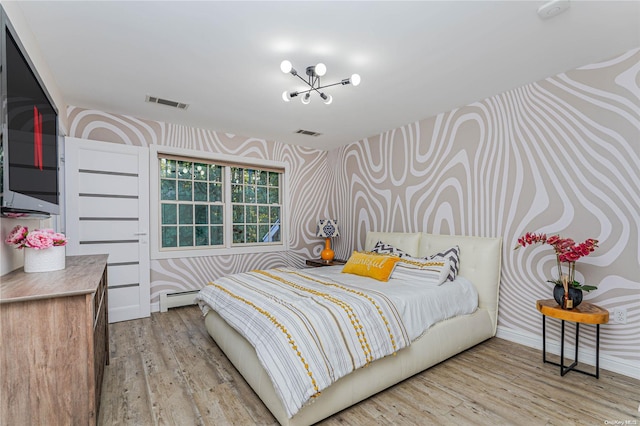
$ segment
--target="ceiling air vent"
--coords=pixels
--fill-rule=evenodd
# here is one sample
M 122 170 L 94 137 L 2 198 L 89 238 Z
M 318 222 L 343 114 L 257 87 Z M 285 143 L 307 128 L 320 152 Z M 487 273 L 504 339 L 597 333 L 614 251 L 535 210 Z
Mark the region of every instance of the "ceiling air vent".
M 146 102 L 159 104 L 168 106 L 184 110 L 188 108 L 188 104 L 156 97 L 147 95 L 146 98 Z
M 319 136 L 322 134 L 318 132 L 317 132 L 300 129 L 298 130 L 297 130 L 293 133 L 300 134 L 310 136 Z

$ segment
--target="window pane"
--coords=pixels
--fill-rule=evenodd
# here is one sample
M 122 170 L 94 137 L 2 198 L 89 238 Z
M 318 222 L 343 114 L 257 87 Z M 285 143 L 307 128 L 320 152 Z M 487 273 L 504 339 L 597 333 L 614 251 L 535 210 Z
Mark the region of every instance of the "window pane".
M 179 229 L 179 246 L 183 247 L 188 246 L 192 246 L 194 245 L 193 240 L 193 227 L 191 226 L 180 226 Z
M 192 178 L 192 164 L 194 164 L 190 162 L 180 161 L 178 163 L 178 179 L 182 179 L 191 180 Z
M 209 165 L 209 181 L 222 182 L 222 167 L 218 165 Z
M 161 217 L 161 224 L 177 224 L 177 205 L 173 204 L 162 204 Z
M 172 180 L 162 179 L 161 182 L 161 189 L 160 187 L 161 195 L 161 200 L 176 200 L 176 181 Z
M 232 185 L 232 189 L 231 200 L 234 203 L 240 203 L 244 201 L 243 194 L 243 186 L 241 185 Z
M 162 247 L 177 247 L 177 227 L 173 226 L 162 226 Z
M 269 242 L 270 240 L 269 231 L 270 233 L 270 226 L 266 225 L 259 225 L 259 235 L 260 241 Z
M 271 207 L 270 210 L 270 221 L 272 224 L 279 220 L 280 216 L 280 207 Z
M 264 171 L 259 171 L 259 176 L 257 180 L 256 181 L 257 184 L 262 185 L 267 185 L 268 183 L 268 172 Z
M 209 201 L 212 202 L 221 202 L 222 200 L 222 185 L 219 183 L 210 183 L 209 186 Z
M 246 228 L 246 242 L 249 243 L 253 243 L 257 242 L 257 226 L 253 225 L 251 226 L 247 225 Z
M 243 182 L 243 169 L 235 167 L 231 167 L 231 175 L 232 183 L 237 184 L 242 184 Z
M 179 224 L 193 224 L 193 205 L 187 204 L 183 204 L 179 205 Z
M 211 231 L 211 245 L 222 245 L 224 241 L 223 238 L 224 233 L 223 232 L 223 227 L 221 226 L 212 226 L 210 227 Z
M 219 205 L 215 205 L 217 206 L 210 206 L 210 223 L 213 224 L 223 224 L 223 206 Z
M 245 178 L 245 183 L 250 184 L 254 184 L 255 182 L 255 171 L 251 169 L 246 169 Z
M 206 202 L 208 198 L 207 188 L 208 184 L 205 182 L 194 182 L 193 186 L 194 194 L 194 201 L 204 201 Z
M 280 204 L 279 197 L 279 190 L 280 189 L 271 187 L 270 189 L 269 187 L 269 204 Z
M 208 206 L 206 205 L 197 204 L 196 206 L 195 204 L 195 223 L 198 224 L 208 224 Z
M 258 186 L 257 189 L 257 203 L 263 204 L 267 204 L 267 187 L 263 186 Z
M 160 160 L 160 178 L 176 178 L 176 161 L 162 158 Z
M 254 224 L 257 223 L 257 206 L 246 206 L 246 218 L 245 222 Z
M 272 242 L 279 242 L 281 241 L 280 236 L 281 236 L 280 229 L 279 225 L 278 225 L 272 228 Z
M 269 217 L 269 207 L 265 206 L 259 206 L 258 209 L 258 217 L 259 223 L 264 223 L 268 224 L 270 222 Z
M 244 243 L 244 225 L 234 225 L 233 228 L 233 243 Z
M 195 229 L 195 240 L 196 246 L 205 246 L 209 245 L 209 227 L 207 226 L 196 226 Z
M 178 200 L 183 201 L 191 201 L 193 200 L 192 193 L 192 182 L 190 181 L 178 181 Z
M 248 203 L 255 203 L 256 201 L 256 187 L 253 185 L 248 185 L 250 186 L 246 186 L 244 191 L 245 197 L 245 202 Z
M 244 223 L 244 206 L 242 205 L 234 205 L 233 208 L 233 223 Z
M 272 186 L 279 186 L 279 173 L 271 172 L 269 172 L 269 185 Z
M 208 177 L 207 172 L 208 168 L 206 164 L 196 163 L 195 162 L 193 167 L 194 173 L 194 180 L 204 180 L 204 181 L 208 180 Z

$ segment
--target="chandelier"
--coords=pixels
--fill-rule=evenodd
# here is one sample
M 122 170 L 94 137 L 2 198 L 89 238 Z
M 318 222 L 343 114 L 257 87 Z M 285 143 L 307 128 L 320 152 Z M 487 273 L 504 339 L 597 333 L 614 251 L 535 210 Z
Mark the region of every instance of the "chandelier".
M 314 66 L 307 66 L 306 71 L 307 79 L 303 78 L 293 67 L 290 61 L 284 59 L 280 66 L 281 71 L 285 73 L 289 73 L 301 79 L 304 83 L 308 85 L 310 89 L 303 91 L 287 91 L 283 92 L 282 97 L 285 102 L 289 102 L 293 97 L 301 96 L 301 100 L 303 104 L 310 104 L 311 92 L 317 92 L 323 100 L 325 104 L 332 104 L 332 96 L 324 94 L 321 89 L 337 85 L 344 85 L 351 84 L 354 86 L 358 86 L 361 80 L 359 74 L 353 74 L 350 78 L 344 79 L 339 82 L 325 85 L 321 85 L 320 78 L 326 74 L 327 68 L 322 62 Z

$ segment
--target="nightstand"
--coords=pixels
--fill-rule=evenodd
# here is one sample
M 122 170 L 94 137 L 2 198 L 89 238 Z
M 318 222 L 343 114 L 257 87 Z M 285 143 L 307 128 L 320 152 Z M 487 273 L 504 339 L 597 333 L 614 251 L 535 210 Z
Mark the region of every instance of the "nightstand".
M 346 260 L 334 259 L 331 261 L 327 261 L 320 259 L 308 259 L 307 258 L 306 263 L 307 266 L 316 267 L 331 266 L 342 265 L 346 264 Z
M 571 370 L 584 374 L 599 378 L 599 350 L 600 324 L 606 324 L 609 319 L 609 313 L 607 310 L 590 303 L 584 302 L 577 307 L 570 310 L 562 309 L 553 298 L 546 300 L 537 300 L 536 306 L 543 316 L 543 322 L 542 326 L 543 334 L 543 363 L 549 363 L 560 367 L 561 377 Z M 578 364 L 579 329 L 580 323 L 596 325 L 596 370 L 595 374 L 583 371 L 575 368 Z M 561 351 L 559 364 L 546 359 L 546 318 L 547 316 L 561 320 Z M 570 321 L 575 323 L 575 351 L 574 362 L 569 366 L 565 367 L 564 362 L 564 347 L 565 321 Z

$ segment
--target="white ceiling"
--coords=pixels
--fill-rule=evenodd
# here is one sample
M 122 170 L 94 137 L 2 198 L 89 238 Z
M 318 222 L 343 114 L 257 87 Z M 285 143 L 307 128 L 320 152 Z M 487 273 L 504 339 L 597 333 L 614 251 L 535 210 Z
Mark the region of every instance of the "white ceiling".
M 21 1 L 20 7 L 67 104 L 240 135 L 327 149 L 337 147 L 587 64 L 602 61 L 640 45 L 640 1 L 572 1 L 568 10 L 553 18 L 544 20 L 535 13 L 543 1 L 302 2 L 142 1 Z M 306 67 L 322 61 L 329 69 L 322 83 L 336 82 L 357 72 L 363 78 L 360 86 L 336 86 L 325 90 L 334 97 L 332 105 L 325 105 L 317 95 L 306 106 L 296 98 L 287 104 L 280 98 L 283 91 L 305 88 L 301 81 L 279 70 L 281 60 L 289 59 L 303 75 Z M 186 111 L 144 102 L 146 94 L 190 104 Z M 313 137 L 293 134 L 298 129 L 320 132 L 323 136 Z

